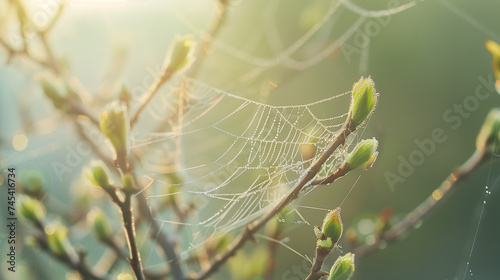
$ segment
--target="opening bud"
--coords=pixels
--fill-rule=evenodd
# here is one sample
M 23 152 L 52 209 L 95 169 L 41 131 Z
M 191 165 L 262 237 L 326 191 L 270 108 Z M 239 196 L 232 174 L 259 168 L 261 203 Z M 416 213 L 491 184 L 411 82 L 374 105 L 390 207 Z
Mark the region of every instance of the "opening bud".
M 109 173 L 104 163 L 100 160 L 95 160 L 90 162 L 90 167 L 84 170 L 85 174 L 90 183 L 101 188 L 106 189 L 110 188 L 110 184 L 108 174 Z
M 22 217 L 34 223 L 41 224 L 44 219 L 46 213 L 45 208 L 41 202 L 26 195 L 21 194 L 19 197 L 19 205 L 20 203 L 19 211 Z
M 27 195 L 34 198 L 40 199 L 44 197 L 46 193 L 45 188 L 44 190 L 44 185 L 46 185 L 46 176 L 40 170 L 35 169 L 31 170 L 25 170 L 21 171 L 20 177 L 20 181 L 23 189 L 23 192 Z
M 101 241 L 103 241 L 109 238 L 110 238 L 113 233 L 113 231 L 110 225 L 110 222 L 106 215 L 99 209 L 98 208 L 94 208 L 88 215 L 87 217 L 87 221 L 92 230 L 97 238 Z
M 172 44 L 170 48 L 169 53 L 167 56 L 166 67 L 166 71 L 176 72 L 180 70 L 190 62 L 193 60 L 191 53 L 194 44 L 192 36 L 188 35 L 183 37 L 177 37 Z
M 351 253 L 347 253 L 346 255 L 338 257 L 332 268 L 330 272 L 329 280 L 349 280 L 352 276 L 353 273 L 355 269 L 354 263 L 354 259 L 355 255 Z
M 353 150 L 347 157 L 345 162 L 346 166 L 346 172 L 360 167 L 363 167 L 367 169 L 371 167 L 376 159 L 378 155 L 377 149 L 378 145 L 378 141 L 374 138 L 373 139 L 369 139 L 359 142 Z
M 326 240 L 331 239 L 331 245 L 336 244 L 340 238 L 342 234 L 343 230 L 343 225 L 340 213 L 341 209 L 338 207 L 331 211 L 325 216 L 322 227 L 322 236 L 321 240 Z
M 99 125 L 101 131 L 109 140 L 114 148 L 116 155 L 118 159 L 122 159 L 127 157 L 129 148 L 129 123 L 126 106 L 117 102 L 113 102 L 113 103 L 106 107 L 106 109 L 101 112 L 101 115 Z
M 55 254 L 61 256 L 73 256 L 74 252 L 69 240 L 67 237 L 68 229 L 63 225 L 58 222 L 56 222 L 44 228 L 47 235 L 47 239 L 50 250 Z
M 48 74 L 38 77 L 39 82 L 42 87 L 44 93 L 47 97 L 53 103 L 54 107 L 60 110 L 65 111 L 67 108 L 67 104 L 65 95 L 61 85 L 58 81 L 56 77 L 55 77 Z
M 379 94 L 375 90 L 375 85 L 373 81 L 370 77 L 366 78 L 361 77 L 359 81 L 353 85 L 351 100 L 350 108 L 349 112 L 351 116 L 353 123 L 356 127 L 363 123 L 371 113 L 372 113 L 377 102 L 377 98 Z

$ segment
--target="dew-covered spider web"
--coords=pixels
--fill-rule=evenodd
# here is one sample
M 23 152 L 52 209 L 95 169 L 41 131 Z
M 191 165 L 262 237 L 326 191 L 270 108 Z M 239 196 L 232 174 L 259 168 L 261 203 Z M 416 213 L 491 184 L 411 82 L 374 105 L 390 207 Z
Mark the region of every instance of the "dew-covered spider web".
M 170 89 L 168 94 L 175 96 L 183 95 L 179 103 L 172 103 L 173 116 L 181 115 L 180 122 L 170 127 L 169 131 L 153 133 L 146 138 L 136 137 L 132 150 L 149 156 L 142 162 L 145 172 L 137 172 L 145 181 L 147 187 L 141 191 L 146 191 L 150 205 L 158 205 L 173 199 L 195 202 L 197 210 L 196 217 L 183 220 L 171 214 L 158 214 L 157 219 L 164 224 L 181 225 L 192 233 L 183 235 L 187 244 L 186 250 L 192 249 L 218 234 L 238 229 L 261 216 L 280 200 L 295 183 L 307 172 L 309 167 L 330 145 L 346 120 L 350 97 L 349 91 L 310 104 L 290 106 L 273 106 L 257 102 L 228 93 L 197 80 L 185 77 L 178 77 L 181 87 Z M 343 161 L 347 148 L 358 140 L 353 137 L 330 157 L 317 176 L 322 177 L 332 174 Z
M 155 124 L 149 123 L 146 127 L 156 132 L 146 134 L 136 132 L 132 150 L 137 154 L 143 168 L 136 171 L 146 187 L 141 191 L 146 193 L 150 207 L 155 210 L 160 205 L 180 203 L 196 209 L 185 215 L 179 215 L 184 209 L 173 211 L 161 211 L 155 216 L 161 225 L 182 236 L 181 256 L 186 259 L 189 252 L 222 235 L 240 229 L 269 211 L 308 171 L 309 167 L 330 145 L 346 120 L 350 99 L 350 94 L 344 90 L 326 89 L 332 97 L 304 105 L 274 106 L 265 104 L 266 98 L 260 98 L 258 102 L 230 93 L 190 77 L 178 76 L 147 109 Z M 366 10 L 348 0 L 328 2 L 326 11 L 306 32 L 292 42 L 282 39 L 275 20 L 284 1 L 270 1 L 264 11 L 265 30 L 264 44 L 268 45 L 272 53 L 270 57 L 262 57 L 251 53 L 251 48 L 239 48 L 211 36 L 203 29 L 192 23 L 188 18 L 178 13 L 178 18 L 202 39 L 210 41 L 214 53 L 222 53 L 249 66 L 248 71 L 236 80 L 242 82 L 253 80 L 266 70 L 279 66 L 296 71 L 308 69 L 323 61 L 350 41 L 365 23 L 376 18 L 388 17 L 413 7 L 416 2 L 412 1 L 397 6 L 375 11 Z M 344 160 L 346 153 L 361 139 L 354 135 L 328 159 L 316 177 L 323 177 L 332 174 Z M 355 46 L 362 50 L 360 65 L 367 64 L 367 45 Z M 347 27 L 341 22 L 345 13 L 352 15 Z M 298 210 L 294 209 L 299 221 L 308 224 Z M 309 194 L 315 187 L 311 186 L 302 191 L 302 196 Z M 230 8 L 236 8 L 241 2 L 234 2 Z

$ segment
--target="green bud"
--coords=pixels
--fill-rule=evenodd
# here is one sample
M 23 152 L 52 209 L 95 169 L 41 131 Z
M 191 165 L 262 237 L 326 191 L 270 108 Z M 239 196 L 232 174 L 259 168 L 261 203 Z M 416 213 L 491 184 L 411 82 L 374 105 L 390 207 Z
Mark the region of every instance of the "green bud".
M 476 142 L 476 148 L 481 151 L 496 154 L 500 154 L 500 110 L 496 108 L 491 110 L 486 118 L 484 123 L 477 137 Z
M 20 180 L 22 184 L 23 190 L 24 193 L 34 198 L 42 198 L 45 194 L 44 185 L 46 185 L 46 176 L 40 170 L 34 169 L 29 170 L 25 170 L 21 171 L 20 176 Z
M 54 77 L 49 75 L 44 75 L 39 78 L 39 81 L 46 96 L 50 99 L 54 106 L 56 108 L 60 110 L 66 110 L 67 103 L 61 87 L 57 81 L 58 80 Z
M 19 211 L 22 217 L 34 223 L 40 223 L 44 220 L 45 214 L 45 208 L 41 202 L 26 195 L 21 194 L 20 196 L 19 194 Z
M 133 176 L 129 173 L 127 173 L 122 176 L 122 182 L 124 190 L 128 191 L 133 192 L 137 189 L 136 188 L 135 182 Z
M 327 249 L 331 248 L 333 244 L 331 238 L 329 238 L 329 237 L 325 240 L 318 239 L 317 242 L 317 246 L 322 247 Z
M 340 213 L 341 210 L 339 206 L 337 208 L 331 211 L 325 216 L 322 227 L 322 234 L 323 240 L 327 240 L 329 237 L 331 240 L 332 244 L 336 244 L 340 238 L 342 234 L 343 230 L 343 225 Z
M 126 158 L 128 154 L 129 146 L 129 123 L 126 106 L 125 105 L 114 102 L 101 112 L 101 116 L 100 120 L 99 125 L 101 131 L 110 141 L 116 153 L 117 158 Z
M 352 92 L 351 102 L 349 111 L 352 119 L 353 123 L 356 127 L 363 123 L 372 112 L 377 102 L 378 93 L 376 93 L 373 80 L 369 77 L 365 79 L 362 77 L 358 82 L 354 84 Z
M 110 221 L 109 220 L 106 216 L 100 209 L 96 208 L 95 208 L 88 214 L 87 219 L 87 221 L 92 230 L 97 238 L 102 241 L 103 241 L 109 238 L 113 233 L 113 231 L 110 225 Z
M 127 86 L 123 84 L 119 92 L 119 100 L 125 104 L 127 108 L 129 107 L 131 98 L 131 93 Z
M 110 188 L 110 184 L 108 176 L 108 171 L 104 163 L 100 160 L 95 160 L 90 162 L 90 167 L 85 169 L 85 174 L 92 185 L 98 186 L 104 189 L 106 189 Z
M 59 223 L 55 223 L 46 227 L 45 232 L 46 230 L 48 244 L 51 251 L 55 254 L 61 256 L 65 255 L 69 255 L 72 250 L 69 240 L 67 237 L 68 228 L 63 225 Z
M 166 67 L 167 71 L 176 72 L 180 70 L 186 65 L 193 59 L 190 54 L 193 47 L 193 40 L 192 36 L 185 36 L 176 38 L 170 48 L 169 53 L 167 57 Z
M 485 42 L 485 45 L 487 49 L 493 56 L 493 69 L 496 80 L 500 80 L 500 47 L 496 42 L 489 40 Z
M 347 165 L 345 171 L 349 171 L 361 167 L 363 167 L 367 169 L 371 167 L 376 159 L 378 155 L 377 150 L 378 142 L 374 137 L 373 139 L 369 139 L 359 142 L 353 150 L 347 157 L 345 161 Z
M 348 280 L 351 278 L 353 273 L 355 269 L 354 262 L 354 254 L 351 253 L 347 253 L 346 255 L 338 257 L 332 268 L 330 272 L 329 280 Z
M 70 188 L 71 194 L 71 200 L 72 206 L 76 209 L 80 209 L 84 212 L 88 212 L 89 207 L 96 197 L 91 194 L 92 191 L 95 191 L 95 189 L 89 189 L 86 184 L 85 180 L 80 180 L 80 178 L 76 178 L 72 183 Z

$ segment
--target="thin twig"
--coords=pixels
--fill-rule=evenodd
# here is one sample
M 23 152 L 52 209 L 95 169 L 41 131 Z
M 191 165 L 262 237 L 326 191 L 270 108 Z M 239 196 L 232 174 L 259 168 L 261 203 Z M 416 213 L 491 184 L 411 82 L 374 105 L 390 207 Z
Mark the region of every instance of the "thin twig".
M 52 49 L 49 44 L 47 37 L 47 33 L 39 33 L 39 36 L 46 53 L 47 57 L 46 62 L 50 67 L 57 75 L 62 76 L 63 72 L 54 55 Z
M 111 236 L 101 241 L 111 249 L 118 259 L 128 262 L 128 256 L 127 254 L 118 243 L 117 239 L 112 236 Z M 143 271 L 145 278 L 149 280 L 158 279 L 165 279 L 166 275 L 168 275 L 170 271 L 155 272 L 149 271 L 145 269 Z
M 164 83 L 168 81 L 171 77 L 174 72 L 174 71 L 169 68 L 167 68 L 163 70 L 162 74 L 160 74 L 160 76 L 156 78 L 154 82 L 148 90 L 144 95 L 143 99 L 142 99 L 136 112 L 132 118 L 130 120 L 130 127 L 134 127 L 132 126 L 138 121 L 139 117 L 142 112 L 158 91 Z
M 85 130 L 82 124 L 76 120 L 74 122 L 77 133 L 81 139 L 87 142 L 91 146 L 92 150 L 97 156 L 99 158 L 109 167 L 114 165 L 113 161 L 109 157 L 105 155 L 99 147 L 85 132 Z M 115 171 L 116 174 L 119 174 L 119 171 L 113 167 L 112 171 Z
M 146 197 L 143 191 L 137 195 L 139 211 L 144 216 L 151 226 L 150 230 L 150 234 L 151 238 L 155 240 L 165 254 L 168 260 L 170 267 L 172 275 L 176 280 L 184 280 L 184 274 L 181 268 L 179 263 L 179 259 L 171 243 L 168 239 L 165 233 L 162 231 L 154 217 L 155 216 L 151 209 L 149 208 Z
M 131 200 L 132 193 L 128 191 L 123 192 L 125 196 L 123 200 L 119 198 L 116 192 L 118 188 L 110 184 L 109 188 L 103 188 L 104 190 L 109 196 L 114 203 L 118 206 L 122 213 L 123 224 L 124 224 L 130 255 L 129 262 L 132 269 L 134 273 L 138 280 L 145 280 L 140 255 L 137 246 L 135 236 L 135 229 L 134 218 L 132 213 Z
M 69 1 L 67 0 L 63 0 L 58 7 L 58 8 L 55 14 L 51 19 L 49 23 L 44 27 L 43 28 L 38 30 L 39 33 L 48 33 L 54 26 L 61 16 L 66 6 Z
M 332 244 L 331 248 L 325 248 L 319 245 L 316 246 L 316 254 L 309 274 L 305 280 L 319 280 L 322 276 L 329 275 L 325 273 L 327 272 L 321 270 L 324 261 L 329 254 L 336 245 L 337 244 Z M 317 185 L 328 184 L 332 183 L 337 179 L 343 176 L 348 173 L 347 166 L 349 165 L 345 164 L 331 175 L 327 177 L 314 180 L 310 185 Z
M 83 279 L 98 280 L 105 280 L 109 278 L 97 275 L 90 269 L 84 261 L 83 256 L 84 258 L 84 253 L 80 251 L 78 254 L 78 261 L 73 260 L 66 255 L 58 255 L 53 252 L 50 248 L 45 238 L 39 235 L 36 238 L 38 244 L 42 250 L 53 258 L 56 259 L 65 264 L 72 269 L 79 272 Z
M 115 254 L 115 255 L 123 260 L 127 260 L 128 257 L 126 252 L 119 246 L 117 240 L 112 236 L 111 236 L 101 241 L 110 248 Z
M 132 214 L 131 201 L 131 194 L 126 192 L 124 201 L 120 208 L 121 208 L 124 225 L 126 231 L 128 244 L 129 250 L 130 248 L 131 257 L 129 261 L 133 271 L 138 280 L 145 280 L 144 275 L 142 269 L 143 269 L 135 237 L 135 232 L 134 219 Z
M 203 62 L 206 55 L 209 51 L 211 49 L 213 40 L 219 32 L 226 18 L 227 10 L 226 4 L 227 5 L 226 1 L 219 0 L 217 4 L 216 16 L 209 29 L 206 35 L 203 31 L 202 38 L 202 42 L 197 49 L 194 57 L 196 58 L 190 67 L 186 72 L 186 75 L 195 78 Z
M 411 212 L 401 221 L 390 229 L 381 234 L 380 238 L 372 245 L 365 245 L 354 249 L 353 253 L 358 257 L 363 256 L 379 248 L 381 244 L 398 240 L 407 232 L 439 206 L 447 197 L 449 197 L 453 190 L 473 172 L 485 162 L 488 156 L 484 151 L 476 150 L 472 156 L 462 165 L 456 169 L 442 182 L 438 188 L 434 190 L 430 196 Z
M 346 138 L 350 133 L 355 131 L 356 127 L 351 120 L 350 117 L 341 131 L 327 150 L 321 155 L 297 184 L 291 189 L 289 193 L 261 218 L 247 225 L 240 235 L 236 239 L 228 248 L 225 252 L 215 257 L 209 269 L 201 273 L 196 279 L 201 280 L 206 279 L 216 271 L 231 257 L 246 244 L 247 240 L 254 240 L 254 234 L 260 229 L 273 217 L 292 201 L 298 197 L 301 190 L 311 182 L 317 174 L 321 167 L 339 146 L 345 143 Z
M 55 253 L 50 249 L 45 232 L 45 225 L 40 221 L 32 223 L 39 232 L 39 234 L 35 235 L 35 239 L 37 243 L 41 249 L 43 251 L 53 258 L 56 259 L 65 264 L 72 269 L 79 272 L 84 279 L 97 280 L 104 280 L 108 279 L 107 277 L 98 275 L 90 269 L 84 260 L 85 253 L 81 250 L 78 250 L 78 259 L 76 260 L 72 257 L 66 253 L 60 255 Z
M 326 258 L 330 253 L 332 249 L 333 248 L 325 248 L 321 246 L 316 246 L 316 254 L 312 267 L 311 267 L 309 275 L 307 276 L 305 280 L 317 280 L 326 275 L 324 271 L 321 271 L 322 266 L 324 261 Z M 332 247 L 334 246 L 333 244 Z

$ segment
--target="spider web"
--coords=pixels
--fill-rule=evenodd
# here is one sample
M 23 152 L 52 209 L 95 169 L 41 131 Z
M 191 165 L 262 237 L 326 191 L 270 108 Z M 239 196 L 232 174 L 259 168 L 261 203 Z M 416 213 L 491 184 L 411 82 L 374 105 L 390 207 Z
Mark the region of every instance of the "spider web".
M 349 92 L 341 93 L 328 98 L 304 105 L 286 106 L 273 106 L 243 98 L 186 76 L 177 76 L 170 84 L 169 88 L 156 98 L 147 110 L 151 119 L 157 121 L 145 124 L 134 131 L 134 143 L 132 149 L 142 167 L 136 172 L 145 182 L 143 191 L 152 210 L 174 198 L 193 204 L 196 209 L 186 220 L 169 211 L 157 212 L 156 219 L 162 223 L 162 227 L 182 228 L 181 248 L 184 254 L 221 235 L 240 228 L 261 216 L 278 202 L 304 175 L 310 166 L 331 144 L 346 118 L 350 99 Z M 272 57 L 261 57 L 242 50 L 210 35 L 179 15 L 181 20 L 201 37 L 211 40 L 216 51 L 223 52 L 251 66 L 251 70 L 239 79 L 248 80 L 271 68 L 279 66 L 295 70 L 305 70 L 318 64 L 344 45 L 368 19 L 396 14 L 415 5 L 415 0 L 395 8 L 377 11 L 368 11 L 347 0 L 331 1 L 324 15 L 306 32 L 291 44 L 284 43 L 274 18 L 284 1 L 269 1 L 264 19 L 267 23 L 265 37 L 272 52 Z M 360 140 L 352 135 L 345 145 L 332 154 L 319 173 L 317 177 L 327 176 L 338 168 L 350 147 Z M 357 17 L 347 28 L 337 25 L 342 12 L 350 12 Z M 313 45 L 319 41 L 324 42 L 329 38 L 337 38 L 318 49 Z M 303 190 L 303 197 L 311 192 L 313 187 Z M 147 134 L 142 132 L 149 129 L 157 132 Z M 240 1 L 232 3 L 233 7 L 240 5 Z M 298 211 L 293 211 L 307 223 Z M 312 54 L 301 58 L 301 53 Z
M 192 239 L 187 236 L 188 250 L 193 248 L 218 234 L 238 229 L 259 217 L 275 204 L 307 172 L 308 168 L 330 145 L 347 117 L 346 111 L 350 100 L 349 92 L 344 93 L 309 104 L 292 106 L 271 106 L 234 95 L 188 77 L 179 77 L 182 87 L 170 89 L 167 95 L 176 96 L 183 95 L 183 98 L 172 98 L 179 101 L 173 108 L 179 108 L 175 115 L 182 115 L 179 123 L 167 132 L 152 133 L 147 139 L 136 138 L 132 149 L 150 155 L 144 163 L 145 173 L 138 173 L 148 181 L 146 189 L 150 205 L 157 205 L 173 196 L 197 202 L 201 214 L 185 222 L 167 213 L 158 215 L 157 219 L 165 224 L 189 226 L 192 230 Z M 325 176 L 337 169 L 344 159 L 347 145 L 332 155 L 317 176 Z M 307 148 L 315 152 L 307 157 Z M 177 161 L 168 161 L 179 156 Z
M 264 12 L 263 20 L 266 27 L 264 30 L 267 43 L 272 51 L 272 56 L 268 58 L 256 56 L 246 52 L 219 39 L 211 37 L 205 30 L 196 26 L 182 15 L 178 15 L 179 19 L 187 25 L 190 29 L 201 37 L 211 42 L 216 49 L 226 53 L 239 60 L 255 67 L 240 78 L 244 81 L 251 79 L 268 69 L 279 66 L 294 70 L 305 70 L 321 62 L 338 50 L 359 31 L 359 30 L 369 19 L 387 17 L 400 13 L 416 5 L 416 0 L 395 7 L 377 11 L 367 10 L 347 0 L 333 0 L 329 5 L 325 13 L 312 27 L 293 43 L 287 45 L 283 42 L 281 34 L 274 19 L 279 12 L 280 4 L 288 4 L 284 1 L 270 1 Z M 339 18 L 344 13 L 352 13 L 354 17 L 347 28 L 340 24 Z M 301 59 L 293 58 L 302 50 L 313 54 Z M 334 35 L 336 39 L 323 46 L 326 38 Z M 307 45 L 314 45 L 315 40 L 322 48 L 318 49 Z M 367 63 L 362 56 L 361 67 Z M 364 36 L 369 40 L 369 36 Z
M 154 127 L 156 132 L 143 137 L 144 133 L 136 133 L 133 151 L 149 156 L 140 158 L 144 168 L 136 173 L 146 181 L 144 191 L 147 195 L 151 209 L 173 198 L 193 203 L 198 210 L 186 220 L 168 211 L 161 212 L 155 217 L 164 227 L 177 228 L 182 227 L 181 249 L 183 258 L 187 258 L 188 252 L 228 232 L 239 229 L 261 216 L 278 202 L 306 173 L 310 165 L 328 148 L 346 119 L 350 98 L 349 91 L 313 103 L 291 106 L 273 106 L 243 98 L 186 76 L 178 76 L 171 84 L 167 92 L 158 97 L 164 103 L 153 102 L 149 109 L 150 116 L 164 124 L 157 126 L 147 124 L 148 128 Z M 318 64 L 346 43 L 359 29 L 367 19 L 393 15 L 414 6 L 414 1 L 395 8 L 377 11 L 368 11 L 346 0 L 331 1 L 325 14 L 302 36 L 286 47 L 273 20 L 283 1 L 270 1 L 265 11 L 264 19 L 266 23 L 265 37 L 272 51 L 272 58 L 259 57 L 212 37 L 189 21 L 185 16 L 177 15 L 182 22 L 202 38 L 211 42 L 215 52 L 223 52 L 251 66 L 250 70 L 239 78 L 240 82 L 251 79 L 268 69 L 279 66 L 295 70 L 304 70 Z M 332 174 L 344 160 L 347 150 L 360 140 L 352 135 L 345 145 L 333 153 L 316 176 L 321 177 Z M 348 27 L 336 25 L 340 14 L 347 11 L 357 17 Z M 309 45 L 315 41 L 323 41 L 332 36 L 337 38 L 318 51 Z M 293 58 L 300 52 L 313 53 L 304 59 Z M 302 197 L 308 194 L 315 188 L 310 186 L 303 191 Z M 293 209 L 302 221 L 307 223 L 298 210 Z M 242 4 L 238 2 L 231 7 Z

